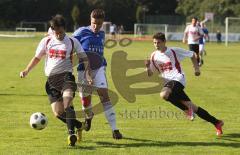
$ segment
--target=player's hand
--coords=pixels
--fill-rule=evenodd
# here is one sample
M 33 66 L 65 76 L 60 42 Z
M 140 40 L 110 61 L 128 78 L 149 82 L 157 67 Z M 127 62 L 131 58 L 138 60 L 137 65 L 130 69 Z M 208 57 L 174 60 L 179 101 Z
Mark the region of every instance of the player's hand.
M 20 77 L 23 78 L 27 76 L 28 72 L 29 71 L 25 70 L 20 72 Z
M 148 67 L 150 66 L 150 61 L 147 57 L 147 60 L 144 61 L 145 66 Z
M 89 85 L 92 85 L 93 83 L 92 75 L 91 71 L 87 70 L 86 73 L 86 79 Z

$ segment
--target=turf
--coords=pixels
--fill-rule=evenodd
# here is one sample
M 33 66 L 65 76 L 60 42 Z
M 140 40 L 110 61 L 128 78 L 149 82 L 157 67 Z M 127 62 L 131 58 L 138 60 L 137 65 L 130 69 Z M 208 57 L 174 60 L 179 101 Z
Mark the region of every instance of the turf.
M 129 65 L 130 60 L 140 60 L 138 63 L 144 60 L 153 50 L 152 42 L 148 41 L 134 41 L 126 47 L 116 46 L 112 48 L 106 48 L 105 53 L 108 62 L 107 74 L 110 90 L 119 96 L 113 98 L 117 101 L 115 108 L 117 119 L 117 123 L 120 130 L 124 134 L 124 139 L 120 140 L 113 140 L 110 128 L 102 112 L 94 116 L 91 132 L 83 132 L 84 141 L 73 148 L 68 148 L 66 142 L 67 134 L 65 125 L 59 121 L 53 116 L 45 91 L 45 84 L 46 78 L 43 72 L 43 61 L 24 79 L 19 79 L 19 73 L 27 64 L 31 59 L 41 37 L 25 39 L 0 38 L 0 60 L 1 64 L 0 75 L 0 139 L 0 154 L 90 154 L 197 154 L 233 154 L 240 151 L 240 121 L 239 106 L 240 78 L 239 69 L 240 45 L 235 42 L 226 47 L 222 44 L 208 43 L 206 48 L 207 54 L 202 68 L 200 77 L 195 77 L 190 59 L 186 59 L 182 64 L 187 78 L 187 86 L 186 91 L 194 103 L 206 109 L 212 114 L 225 121 L 224 134 L 221 138 L 216 138 L 214 126 L 204 121 L 197 117 L 193 122 L 188 121 L 178 109 L 159 98 L 159 90 L 155 90 L 152 94 L 137 93 L 132 96 L 122 96 L 137 92 L 134 88 L 146 89 L 155 85 L 140 78 L 137 83 L 131 83 L 134 81 L 131 76 L 145 71 L 140 64 L 136 69 L 131 69 L 124 73 L 120 73 L 120 70 Z M 30 128 L 29 123 L 29 118 L 32 113 L 37 111 L 45 113 L 48 117 L 49 122 L 46 129 L 39 131 Z M 116 53 L 121 51 L 124 52 L 128 61 L 120 61 L 114 67 L 110 60 L 121 60 L 121 57 L 116 57 Z M 186 48 L 188 47 L 180 42 L 169 42 L 167 46 L 178 46 Z M 74 101 L 76 109 L 80 110 L 81 106 L 77 95 Z M 129 89 L 117 90 L 125 86 L 130 80 L 131 85 Z M 113 81 L 113 73 L 120 77 Z M 94 103 L 100 102 L 95 96 Z M 134 103 L 129 103 L 126 99 L 130 100 Z

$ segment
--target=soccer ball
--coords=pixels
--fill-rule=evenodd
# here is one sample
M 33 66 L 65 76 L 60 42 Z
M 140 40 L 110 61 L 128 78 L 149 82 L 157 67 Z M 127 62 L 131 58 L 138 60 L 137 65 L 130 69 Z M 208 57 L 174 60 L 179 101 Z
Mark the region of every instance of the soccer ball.
M 37 113 L 33 113 L 30 118 L 30 125 L 33 129 L 40 130 L 44 129 L 47 125 L 48 124 L 48 120 L 46 116 L 44 116 L 46 115 L 40 112 L 35 112 Z

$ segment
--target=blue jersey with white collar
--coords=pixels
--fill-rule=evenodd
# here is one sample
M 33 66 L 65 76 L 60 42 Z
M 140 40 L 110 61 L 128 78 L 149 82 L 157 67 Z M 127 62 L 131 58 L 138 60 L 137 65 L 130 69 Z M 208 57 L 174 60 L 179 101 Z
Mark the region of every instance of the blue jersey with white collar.
M 99 32 L 95 33 L 91 30 L 90 26 L 86 26 L 88 27 L 81 27 L 76 30 L 73 34 L 73 35 L 81 44 L 81 45 L 85 52 L 95 52 L 101 56 L 102 58 L 104 54 L 104 47 L 105 35 L 104 31 L 100 30 Z M 78 71 L 83 70 L 84 70 L 84 65 L 80 63 L 77 69 Z M 106 66 L 107 64 L 105 58 L 104 59 L 102 65 L 102 66 Z

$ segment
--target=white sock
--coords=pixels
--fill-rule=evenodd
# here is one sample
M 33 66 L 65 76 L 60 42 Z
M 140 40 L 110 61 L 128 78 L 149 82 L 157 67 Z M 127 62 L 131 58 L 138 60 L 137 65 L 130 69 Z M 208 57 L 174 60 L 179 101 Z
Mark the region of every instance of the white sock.
M 117 130 L 116 123 L 116 115 L 114 110 L 112 106 L 112 104 L 109 100 L 108 102 L 103 103 L 104 113 L 105 111 L 105 116 L 108 121 L 108 122 L 112 129 L 112 131 Z

